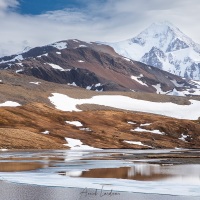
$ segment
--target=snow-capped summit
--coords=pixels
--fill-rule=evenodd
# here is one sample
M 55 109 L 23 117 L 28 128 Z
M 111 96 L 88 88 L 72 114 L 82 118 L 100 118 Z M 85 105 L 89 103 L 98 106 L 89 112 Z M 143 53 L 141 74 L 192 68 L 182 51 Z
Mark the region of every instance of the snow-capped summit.
M 136 37 L 130 40 L 133 42 L 146 47 L 146 48 L 150 48 L 154 46 L 160 49 L 165 52 L 175 51 L 178 50 L 190 47 L 194 47 L 194 49 L 199 51 L 200 49 L 198 49 L 194 42 L 177 28 L 170 23 L 166 21 L 164 22 L 154 23 Z
M 130 58 L 134 60 L 140 61 L 146 64 L 154 66 L 174 74 L 179 75 L 186 78 L 192 78 L 190 79 L 200 80 L 200 45 L 195 43 L 195 42 L 183 33 L 176 27 L 169 22 L 165 21 L 164 22 L 154 23 L 151 25 L 137 36 L 131 39 L 120 42 L 108 44 L 115 49 L 115 51 L 124 56 Z

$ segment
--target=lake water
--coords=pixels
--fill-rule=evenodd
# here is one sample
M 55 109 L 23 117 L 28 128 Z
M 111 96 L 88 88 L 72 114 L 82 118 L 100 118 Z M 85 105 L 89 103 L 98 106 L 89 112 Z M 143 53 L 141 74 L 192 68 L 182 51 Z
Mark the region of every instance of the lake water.
M 194 162 L 190 163 L 187 159 L 191 157 L 198 159 L 199 150 L 113 150 L 83 151 L 59 150 L 55 151 L 36 151 L 4 151 L 0 152 L 0 178 L 2 181 L 6 181 L 28 185 L 33 185 L 64 188 L 76 188 L 97 190 L 126 192 L 148 194 L 174 195 L 177 196 L 200 198 L 200 164 Z M 174 160 L 166 162 L 167 158 L 167 155 L 185 155 L 187 152 L 187 156 L 183 160 Z M 156 159 L 157 155 L 161 155 L 162 159 Z

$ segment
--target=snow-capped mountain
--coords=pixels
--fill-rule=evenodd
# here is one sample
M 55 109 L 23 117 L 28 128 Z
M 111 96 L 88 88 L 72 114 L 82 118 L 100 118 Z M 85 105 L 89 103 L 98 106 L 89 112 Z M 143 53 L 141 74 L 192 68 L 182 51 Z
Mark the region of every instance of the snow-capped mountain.
M 177 28 L 169 22 L 163 22 L 161 23 L 154 23 L 149 27 L 134 38 L 119 42 L 115 43 L 109 43 L 109 45 L 113 47 L 117 53 L 134 60 L 140 61 L 144 63 L 161 69 L 174 74 L 180 76 L 187 78 L 196 80 L 200 80 L 200 45 L 196 43 Z
M 157 68 L 148 66 L 140 62 L 129 59 L 118 54 L 110 46 L 104 45 L 100 45 L 97 43 L 89 43 L 78 40 L 66 40 L 43 46 L 33 48 L 22 53 L 0 58 L 0 70 L 8 70 L 17 73 L 36 77 L 47 81 L 77 86 L 90 90 L 103 91 L 123 91 L 146 92 L 161 94 L 167 94 L 176 89 L 178 92 L 172 94 L 177 94 L 182 96 L 189 95 L 199 95 L 199 88 L 180 77 Z M 179 93 L 189 89 L 194 89 L 196 92 L 191 94 L 188 90 L 186 94 Z

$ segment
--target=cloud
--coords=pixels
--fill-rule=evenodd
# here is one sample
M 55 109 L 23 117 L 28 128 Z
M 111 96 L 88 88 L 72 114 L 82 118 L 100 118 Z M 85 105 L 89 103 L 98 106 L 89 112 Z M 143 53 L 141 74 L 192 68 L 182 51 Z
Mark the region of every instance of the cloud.
M 1 14 L 7 11 L 12 10 L 12 9 L 17 7 L 19 4 L 17 0 L 0 0 L 0 12 Z
M 50 11 L 40 15 L 21 15 L 14 10 L 21 4 L 16 0 L 0 0 L 0 22 L 1 26 L 0 33 L 0 56 L 12 54 L 20 51 L 27 46 L 33 47 L 48 44 L 56 41 L 75 38 L 88 41 L 118 41 L 134 37 L 145 28 L 155 21 L 161 21 L 166 20 L 170 21 L 180 28 L 182 31 L 195 40 L 200 42 L 198 20 L 200 17 L 200 5 L 197 0 L 170 0 L 166 1 L 162 0 L 139 0 L 102 0 L 100 1 L 88 0 L 86 6 L 81 9 L 69 9 Z

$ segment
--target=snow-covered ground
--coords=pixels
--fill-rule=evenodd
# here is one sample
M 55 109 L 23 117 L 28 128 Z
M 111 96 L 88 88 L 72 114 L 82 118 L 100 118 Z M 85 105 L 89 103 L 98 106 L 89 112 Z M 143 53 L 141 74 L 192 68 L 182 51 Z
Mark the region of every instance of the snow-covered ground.
M 151 85 L 156 89 L 156 93 L 159 94 L 166 94 L 166 92 L 164 92 L 161 88 L 161 84 L 156 84 L 158 85 Z
M 47 129 L 46 131 L 40 133 L 48 135 L 50 133 Z
M 140 126 L 150 126 L 152 124 L 150 123 L 146 123 L 144 124 L 140 124 Z
M 76 87 L 77 86 L 75 82 L 73 82 L 71 83 L 66 84 L 70 86 L 75 86 Z
M 148 87 L 148 85 L 141 80 L 139 79 L 143 77 L 142 73 L 140 76 L 133 76 L 132 74 L 131 79 L 132 79 L 139 83 L 140 84 Z
M 21 106 L 19 103 L 11 101 L 7 101 L 3 103 L 0 103 L 0 107 L 14 107 Z
M 41 58 L 43 56 L 48 56 L 48 53 L 44 54 L 38 56 L 36 57 Z
M 181 134 L 181 137 L 179 139 L 185 142 L 187 142 L 186 139 L 187 138 L 191 137 L 188 135 Z
M 63 144 L 66 146 L 70 147 L 71 150 L 100 150 L 100 149 L 92 147 L 93 146 L 84 145 L 79 139 L 75 139 L 69 138 L 66 137 L 67 144 Z
M 130 144 L 144 146 L 149 147 L 151 146 L 146 145 L 145 146 L 142 142 L 136 141 L 130 141 L 124 140 L 124 142 Z M 151 147 L 151 148 L 152 148 L 153 147 Z
M 143 129 L 139 127 L 135 128 L 137 129 L 131 129 L 131 131 L 135 132 L 133 131 L 140 132 L 149 132 L 155 134 L 165 135 L 164 134 L 166 133 L 161 132 L 158 130 L 149 130 Z
M 129 124 L 135 125 L 137 123 L 130 121 L 126 122 Z
M 18 69 L 20 70 L 16 70 L 16 74 L 17 73 L 24 71 L 24 69 Z
M 24 59 L 22 55 L 18 55 L 13 58 L 13 59 L 5 61 L 4 60 L 0 62 L 0 64 L 9 62 L 13 62 L 17 60 L 20 61 Z
M 88 99 L 75 99 L 63 94 L 57 93 L 53 93 L 52 92 L 52 96 L 48 97 L 52 104 L 54 104 L 57 109 L 64 111 L 82 111 L 78 109 L 77 110 L 76 105 L 87 104 L 94 104 L 107 106 L 115 108 L 124 109 L 126 110 L 144 112 L 158 114 L 173 117 L 183 119 L 194 119 L 192 120 L 198 119 L 199 116 L 200 118 L 200 101 L 192 100 L 190 100 L 191 104 L 189 105 L 179 105 L 169 102 L 154 102 L 135 99 L 129 97 L 118 95 L 103 95 L 93 96 L 92 98 Z
M 66 121 L 66 123 L 79 127 L 82 127 L 83 125 L 81 122 L 77 121 Z
M 65 69 L 64 69 L 58 65 L 51 63 L 45 63 L 51 66 L 52 68 L 57 69 L 61 71 L 65 71 Z
M 68 48 L 67 47 L 67 42 L 64 42 L 60 41 L 62 42 L 57 42 L 50 45 L 51 46 L 52 46 L 60 50 Z
M 192 96 L 190 95 L 195 96 L 200 96 L 200 89 L 199 88 L 187 89 L 183 91 L 179 91 L 174 88 L 172 91 L 167 93 L 167 95 L 178 96 Z
M 78 60 L 79 64 L 80 63 L 86 62 L 82 60 Z
M 88 46 L 85 45 L 79 45 L 79 48 L 84 48 Z
M 38 85 L 42 82 L 28 82 L 32 84 Z

